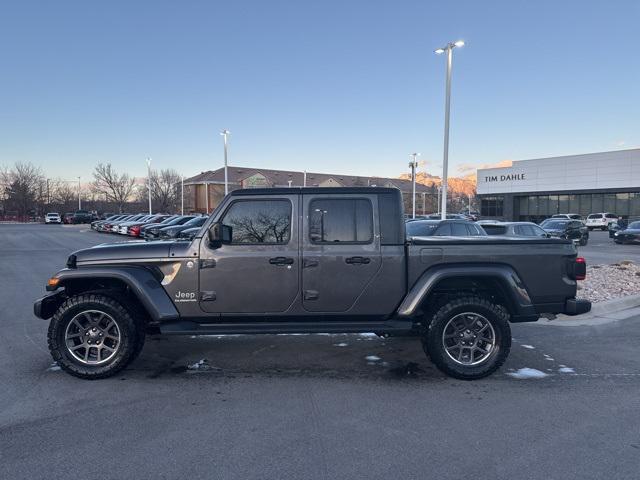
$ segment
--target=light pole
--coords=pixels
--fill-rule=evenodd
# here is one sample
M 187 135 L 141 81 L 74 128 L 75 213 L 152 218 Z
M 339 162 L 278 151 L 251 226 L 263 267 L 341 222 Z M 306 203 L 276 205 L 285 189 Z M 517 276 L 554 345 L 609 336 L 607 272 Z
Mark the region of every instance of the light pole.
M 416 196 L 416 174 L 417 162 L 416 160 L 417 156 L 420 156 L 420 153 L 413 153 L 409 155 L 412 159 L 409 164 L 410 169 L 411 167 L 412 191 L 412 218 L 416 219 L 415 218 Z
M 439 55 L 440 54 L 447 53 L 446 76 L 445 114 L 444 140 L 443 163 L 442 196 L 442 200 L 441 219 L 446 219 L 446 203 L 447 193 L 448 171 L 449 128 L 450 118 L 451 75 L 452 63 L 452 53 L 454 48 L 464 46 L 464 41 L 458 40 L 459 41 L 448 43 L 445 47 L 436 49 L 434 52 Z
M 225 195 L 229 194 L 228 193 L 228 142 L 227 140 L 230 133 L 229 129 L 223 129 L 220 133 L 224 139 L 224 175 Z
M 78 178 L 78 210 L 81 210 L 81 185 L 80 181 L 81 177 L 79 175 Z
M 146 161 L 148 168 L 148 197 L 149 211 L 149 215 L 153 214 L 152 213 L 151 184 L 151 172 L 150 168 L 151 162 L 151 158 L 147 157 Z
M 184 215 L 184 175 L 182 175 L 181 178 L 181 215 Z
M 422 201 L 423 199 L 422 206 L 422 214 L 423 216 L 426 215 L 426 192 L 422 192 Z

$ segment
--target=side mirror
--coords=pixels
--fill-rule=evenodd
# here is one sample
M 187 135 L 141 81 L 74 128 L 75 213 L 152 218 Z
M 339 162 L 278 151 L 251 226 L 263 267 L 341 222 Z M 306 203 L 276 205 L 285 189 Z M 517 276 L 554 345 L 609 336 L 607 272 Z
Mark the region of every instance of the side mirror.
M 232 239 L 232 228 L 219 222 L 212 224 L 208 231 L 208 237 L 209 243 L 212 248 L 220 248 L 224 244 L 230 244 Z

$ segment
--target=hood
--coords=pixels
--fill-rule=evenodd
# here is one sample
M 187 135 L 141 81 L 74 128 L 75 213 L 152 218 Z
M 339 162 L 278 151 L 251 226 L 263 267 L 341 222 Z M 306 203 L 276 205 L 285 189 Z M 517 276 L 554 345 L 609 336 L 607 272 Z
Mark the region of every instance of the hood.
M 134 260 L 138 259 L 169 258 L 172 245 L 172 242 L 141 242 L 133 242 L 109 244 L 102 244 L 90 248 L 77 251 L 72 254 L 75 258 L 77 262 L 86 262 L 103 261 L 107 263 L 111 261 Z

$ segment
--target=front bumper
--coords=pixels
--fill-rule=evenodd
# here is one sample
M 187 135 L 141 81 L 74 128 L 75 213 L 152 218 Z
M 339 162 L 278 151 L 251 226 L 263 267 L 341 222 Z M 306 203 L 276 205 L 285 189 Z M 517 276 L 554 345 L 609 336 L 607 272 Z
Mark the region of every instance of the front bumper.
M 66 297 L 63 290 L 43 296 L 34 302 L 34 313 L 36 317 L 47 320 L 52 317 L 57 309 L 64 301 Z
M 583 299 L 576 299 L 574 298 L 566 300 L 565 305 L 564 311 L 563 313 L 567 315 L 572 316 L 578 315 L 589 312 L 591 309 L 591 302 L 587 300 Z

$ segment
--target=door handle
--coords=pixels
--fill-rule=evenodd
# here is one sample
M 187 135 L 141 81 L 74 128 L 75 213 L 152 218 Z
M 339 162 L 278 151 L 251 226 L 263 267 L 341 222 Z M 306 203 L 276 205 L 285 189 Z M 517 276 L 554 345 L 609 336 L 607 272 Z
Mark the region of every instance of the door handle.
M 369 264 L 371 260 L 367 257 L 357 256 L 353 256 L 355 257 L 349 257 L 344 260 L 348 264 Z
M 269 259 L 269 263 L 273 265 L 290 265 L 294 263 L 294 259 L 290 257 L 274 257 Z

